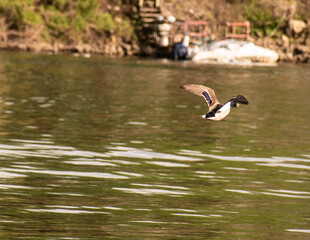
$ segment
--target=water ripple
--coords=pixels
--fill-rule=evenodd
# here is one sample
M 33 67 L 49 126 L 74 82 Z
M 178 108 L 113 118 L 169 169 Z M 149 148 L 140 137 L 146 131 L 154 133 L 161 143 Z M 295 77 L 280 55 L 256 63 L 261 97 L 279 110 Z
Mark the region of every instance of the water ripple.
M 87 165 L 91 166 L 89 165 L 100 166 L 117 166 L 117 165 L 112 163 L 102 162 L 89 160 L 87 161 L 64 161 L 64 163 L 76 165 Z
M 285 190 L 284 189 L 278 190 L 268 189 L 268 191 L 281 193 L 294 194 L 310 195 L 310 192 L 301 191 Z
M 304 196 L 306 195 L 310 195 L 310 193 L 308 192 L 297 191 L 287 190 L 266 190 L 270 192 L 261 192 L 262 194 L 275 196 L 284 197 L 292 198 L 309 199 L 310 197 L 310 196 Z M 298 194 L 300 195 L 297 195 Z
M 175 216 L 190 217 L 206 217 L 206 218 L 210 216 L 200 214 L 196 214 L 184 213 L 172 213 L 170 214 Z
M 81 210 L 73 209 L 59 208 L 56 208 L 52 209 L 25 209 L 25 210 L 30 212 L 47 213 L 51 213 L 68 214 L 110 214 L 109 212 L 97 211 L 93 211 Z
M 262 166 L 277 167 L 295 168 L 300 169 L 310 170 L 310 166 L 297 164 L 283 163 L 268 163 L 264 164 L 263 163 L 259 164 L 256 164 Z
M 310 166 L 292 163 L 285 163 L 288 162 L 310 162 L 310 160 L 308 159 L 299 158 L 285 157 L 279 157 L 275 156 L 270 158 L 250 157 L 232 156 L 223 156 L 219 155 L 207 154 L 195 151 L 186 150 L 182 150 L 178 153 L 182 154 L 194 156 L 211 158 L 221 160 L 229 161 L 246 162 L 253 162 L 257 164 L 255 165 L 274 167 L 279 167 L 296 168 L 310 170 Z
M 136 186 L 151 187 L 159 187 L 164 188 L 175 189 L 184 190 L 188 190 L 190 189 L 182 186 L 174 186 L 166 185 L 150 184 L 146 184 L 136 183 L 132 183 L 130 184 Z
M 179 195 L 187 195 L 191 194 L 189 192 L 172 190 L 161 189 L 151 188 L 122 188 L 114 187 L 111 189 L 122 191 L 126 193 L 130 193 L 146 195 L 166 195 L 170 196 Z
M 305 233 L 310 233 L 310 229 L 286 229 L 286 231 L 292 232 Z
M 162 153 L 154 152 L 150 150 L 146 150 L 129 147 L 118 146 L 116 147 L 107 147 L 111 150 L 110 151 L 106 153 L 111 156 L 124 157 L 134 158 L 151 159 L 155 158 L 156 159 L 166 159 L 184 161 L 199 161 L 203 159 L 198 158 L 181 156 L 179 155 Z
M 14 185 L 4 184 L 0 184 L 0 189 L 31 189 L 31 187 L 26 186 Z
M 11 178 L 22 177 L 26 177 L 26 175 L 22 174 L 13 173 L 5 171 L 0 170 L 0 178 Z
M 44 174 L 62 176 L 81 177 L 103 178 L 114 179 L 127 179 L 128 177 L 115 174 L 108 173 L 90 172 L 85 172 L 71 171 L 67 171 L 47 170 L 28 170 L 24 169 L 8 168 L 4 168 L 4 170 L 15 172 L 21 172 L 26 173 L 24 172 L 33 173 Z
M 152 164 L 160 166 L 169 167 L 189 167 L 190 165 L 178 163 L 167 162 L 161 161 L 146 161 L 146 163 Z
M 224 189 L 225 191 L 238 193 L 245 194 L 254 194 L 252 192 L 245 190 L 231 189 Z

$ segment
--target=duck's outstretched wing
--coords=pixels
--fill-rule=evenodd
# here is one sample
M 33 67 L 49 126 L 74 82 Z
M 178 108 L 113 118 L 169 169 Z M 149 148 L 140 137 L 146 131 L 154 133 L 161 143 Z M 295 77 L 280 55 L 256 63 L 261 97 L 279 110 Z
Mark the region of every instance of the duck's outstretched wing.
M 242 95 L 238 95 L 236 96 L 235 96 L 228 101 L 228 102 L 230 101 L 234 103 L 249 104 L 248 100 Z
M 215 94 L 214 90 L 205 86 L 196 84 L 186 84 L 181 86 L 179 86 L 183 89 L 199 96 L 203 96 L 206 101 L 208 104 L 210 110 L 211 110 L 219 103 Z

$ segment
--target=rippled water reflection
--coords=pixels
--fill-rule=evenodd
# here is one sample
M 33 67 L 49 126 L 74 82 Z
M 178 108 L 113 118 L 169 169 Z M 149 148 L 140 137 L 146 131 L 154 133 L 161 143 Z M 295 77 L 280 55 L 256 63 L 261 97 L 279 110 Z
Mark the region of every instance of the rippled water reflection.
M 1 192 L 0 235 L 1 239 L 306 239 L 310 238 L 309 205 L 310 192 L 309 183 L 310 157 L 309 138 L 309 103 L 299 110 L 300 104 L 309 102 L 309 66 L 282 65 L 275 67 L 255 67 L 251 68 L 220 66 L 196 65 L 188 63 L 175 63 L 143 59 L 115 59 L 96 57 L 89 59 L 76 58 L 69 56 L 44 56 L 1 52 L 0 57 L 0 188 Z M 224 101 L 235 94 L 242 93 L 249 99 L 250 104 L 232 112 L 226 119 L 218 123 L 207 122 L 200 117 L 206 110 L 204 100 L 181 91 L 177 86 L 189 82 L 207 84 L 215 89 L 220 100 Z

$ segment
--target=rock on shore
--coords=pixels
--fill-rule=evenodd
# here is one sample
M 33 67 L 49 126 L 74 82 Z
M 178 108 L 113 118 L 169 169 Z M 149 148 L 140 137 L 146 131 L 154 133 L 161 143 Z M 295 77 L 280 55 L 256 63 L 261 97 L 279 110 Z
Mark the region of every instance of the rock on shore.
M 292 19 L 287 23 L 287 27 L 283 31 L 283 32 L 279 38 L 273 38 L 267 37 L 254 40 L 255 44 L 274 50 L 278 53 L 279 57 L 279 61 L 287 62 L 300 63 L 310 63 L 310 19 L 306 22 L 301 20 L 296 20 Z

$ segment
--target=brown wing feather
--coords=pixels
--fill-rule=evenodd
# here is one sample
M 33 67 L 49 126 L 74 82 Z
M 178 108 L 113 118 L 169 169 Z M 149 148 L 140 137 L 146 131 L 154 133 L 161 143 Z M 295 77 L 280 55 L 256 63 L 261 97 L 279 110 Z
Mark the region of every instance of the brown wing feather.
M 211 103 L 209 106 L 210 110 L 214 107 L 219 103 L 215 94 L 214 90 L 205 86 L 196 84 L 184 84 L 186 85 L 182 85 L 181 88 L 194 94 L 199 96 L 203 96 L 202 92 L 203 93 L 205 90 L 209 95 L 210 97 L 212 102 Z

